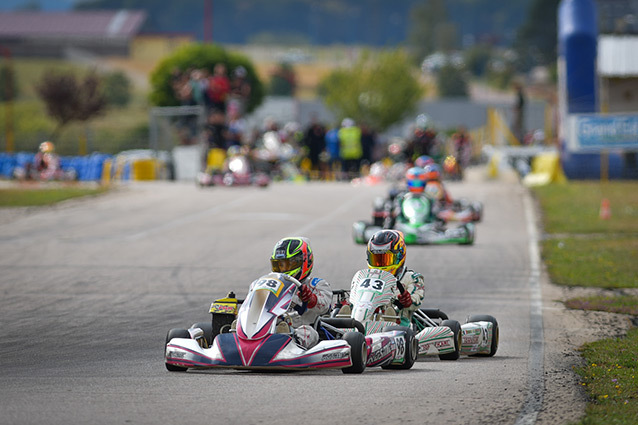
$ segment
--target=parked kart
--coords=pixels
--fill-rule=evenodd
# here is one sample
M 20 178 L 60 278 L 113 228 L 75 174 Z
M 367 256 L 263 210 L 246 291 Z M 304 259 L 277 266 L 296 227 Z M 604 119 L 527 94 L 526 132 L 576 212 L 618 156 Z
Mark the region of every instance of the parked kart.
M 344 373 L 361 373 L 368 367 L 399 368 L 408 369 L 415 363 L 417 346 L 412 330 L 404 327 L 390 326 L 374 334 L 367 334 L 362 324 L 350 318 L 319 318 L 314 325 L 320 336 L 320 343 L 308 349 L 298 344 L 291 325 L 290 313 L 306 306 L 295 306 L 292 299 L 301 283 L 286 274 L 270 273 L 254 281 L 245 300 L 237 299 L 232 292 L 225 298 L 214 301 L 211 306 L 212 320 L 208 322 L 195 323 L 188 329 L 172 329 L 166 334 L 165 363 L 168 371 L 184 371 L 190 368 L 287 369 L 341 368 Z
M 454 244 L 469 245 L 473 244 L 475 236 L 475 225 L 470 222 L 456 227 L 448 228 L 445 222 L 435 217 L 432 211 L 433 201 L 423 194 L 407 193 L 396 207 L 394 202 L 375 202 L 372 222 L 358 221 L 353 224 L 353 237 L 355 242 L 361 244 L 367 243 L 371 236 L 378 231 L 384 229 L 394 229 L 403 232 L 406 244 Z
M 447 315 L 438 309 L 419 309 L 414 312 L 410 323 L 405 323 L 411 330 L 418 345 L 418 355 L 437 355 L 442 360 L 457 360 L 461 355 L 478 356 L 494 356 L 498 348 L 499 336 L 498 324 L 495 318 L 489 315 L 471 315 L 462 326 L 458 321 L 449 319 Z M 335 307 L 331 313 L 332 318 L 350 318 L 363 324 L 366 334 L 373 334 L 380 329 L 399 328 L 406 329 L 405 325 L 396 327 L 401 321 L 396 303 L 396 296 L 405 290 L 400 282 L 390 273 L 376 269 L 364 269 L 357 272 L 353 277 L 350 290 L 335 290 Z
M 237 155 L 227 159 L 222 170 L 210 170 L 198 173 L 197 181 L 200 186 L 217 186 L 254 185 L 262 187 L 268 186 L 271 180 L 267 173 L 259 172 L 253 172 L 248 158 L 244 155 Z

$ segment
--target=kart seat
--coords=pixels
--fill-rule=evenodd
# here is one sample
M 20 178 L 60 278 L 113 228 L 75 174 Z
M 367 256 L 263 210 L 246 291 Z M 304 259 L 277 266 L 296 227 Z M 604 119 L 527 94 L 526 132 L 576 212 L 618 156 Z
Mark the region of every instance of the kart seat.
M 350 306 L 346 304 L 347 305 L 343 305 L 336 316 L 338 318 L 349 318 L 351 314 L 351 310 Z
M 281 334 L 290 334 L 291 332 L 290 326 L 284 321 L 280 321 L 277 325 L 276 329 L 276 333 Z

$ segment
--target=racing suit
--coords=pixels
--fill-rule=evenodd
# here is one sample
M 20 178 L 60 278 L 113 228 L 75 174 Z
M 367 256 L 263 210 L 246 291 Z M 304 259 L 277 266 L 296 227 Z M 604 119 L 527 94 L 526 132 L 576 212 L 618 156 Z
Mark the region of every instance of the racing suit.
M 399 280 L 407 292 L 411 293 L 412 304 L 406 308 L 402 308 L 400 314 L 402 326 L 410 326 L 412 316 L 415 310 L 416 310 L 420 307 L 425 294 L 425 287 L 424 278 L 422 274 L 414 272 L 413 270 L 406 269 L 405 271 Z
M 290 314 L 291 324 L 294 329 L 294 334 L 298 342 L 306 348 L 310 348 L 318 343 L 319 337 L 317 332 L 312 325 L 318 317 L 328 312 L 331 306 L 333 294 L 330 286 L 326 280 L 319 278 L 314 278 L 308 277 L 300 283 L 306 285 L 317 298 L 316 304 L 310 308 L 304 308 L 303 303 L 299 297 L 299 290 L 292 300 L 296 305 L 295 310 Z

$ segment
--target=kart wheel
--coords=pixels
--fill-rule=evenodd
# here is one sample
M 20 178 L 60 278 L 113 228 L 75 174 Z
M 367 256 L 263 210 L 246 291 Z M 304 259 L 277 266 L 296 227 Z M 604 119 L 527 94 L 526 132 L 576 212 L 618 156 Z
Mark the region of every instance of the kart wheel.
M 455 320 L 444 320 L 441 324 L 441 326 L 447 326 L 453 331 L 454 335 L 454 352 L 450 353 L 443 354 L 439 354 L 439 358 L 442 360 L 457 360 L 460 356 L 460 350 L 462 342 L 461 326 L 459 322 Z
M 492 339 L 489 354 L 473 354 L 472 356 L 490 357 L 494 356 L 498 348 L 499 340 L 499 329 L 497 320 L 493 316 L 489 315 L 473 315 L 468 318 L 467 323 L 484 321 L 492 323 L 493 327 L 492 334 Z
M 168 331 L 166 338 L 165 347 L 165 353 L 166 351 L 166 347 L 170 341 L 174 338 L 186 338 L 190 339 L 190 333 L 185 329 L 179 329 L 175 328 L 177 329 L 172 329 Z M 185 372 L 188 368 L 165 363 L 166 369 L 173 372 Z
M 467 237 L 467 239 L 463 242 L 459 244 L 463 245 L 471 245 L 474 243 L 475 235 L 475 228 L 473 224 L 471 223 L 467 223 L 463 225 L 466 231 Z
M 352 366 L 342 369 L 343 374 L 360 374 L 365 370 L 367 361 L 367 346 L 364 334 L 359 332 L 348 332 L 342 337 L 350 346 L 350 354 L 352 362 Z
M 212 321 L 211 344 L 217 335 L 223 333 L 229 333 L 231 328 L 232 323 L 236 318 L 234 314 L 212 313 Z
M 199 322 L 192 325 L 191 328 L 198 328 L 202 329 L 204 333 L 204 337 L 206 341 L 207 347 L 211 346 L 213 341 L 212 332 L 212 323 L 210 322 Z
M 404 331 L 406 334 L 405 338 L 406 346 L 405 360 L 403 364 L 399 365 L 391 365 L 382 366 L 383 369 L 397 369 L 404 370 L 411 369 L 415 362 L 418 356 L 418 341 L 415 337 L 415 332 L 411 329 L 407 327 L 401 326 L 388 326 L 383 328 L 383 332 L 394 331 Z

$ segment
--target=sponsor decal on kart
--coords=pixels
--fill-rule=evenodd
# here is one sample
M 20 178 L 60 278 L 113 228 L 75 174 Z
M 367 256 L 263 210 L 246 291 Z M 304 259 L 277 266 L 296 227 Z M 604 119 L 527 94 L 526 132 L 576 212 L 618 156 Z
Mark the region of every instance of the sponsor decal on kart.
M 321 359 L 322 361 L 333 360 L 339 360 L 343 358 L 345 358 L 349 356 L 348 352 L 334 352 L 332 353 L 327 353 L 322 355 Z
M 387 343 L 389 344 L 384 345 L 381 349 L 371 354 L 368 359 L 367 365 L 372 365 L 377 362 L 388 356 L 391 352 L 393 347 L 392 348 L 392 344 Z
M 213 303 L 210 309 L 210 313 L 236 314 L 237 306 L 237 304 L 233 303 Z

